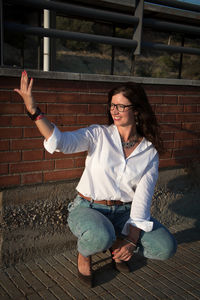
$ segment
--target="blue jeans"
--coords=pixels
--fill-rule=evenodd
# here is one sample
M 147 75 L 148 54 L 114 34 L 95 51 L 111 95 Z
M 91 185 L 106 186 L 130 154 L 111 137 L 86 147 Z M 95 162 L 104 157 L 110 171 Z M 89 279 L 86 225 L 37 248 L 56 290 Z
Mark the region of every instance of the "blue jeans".
M 68 222 L 71 231 L 78 239 L 78 250 L 82 255 L 86 257 L 93 254 L 104 251 L 110 248 L 118 236 L 120 236 L 124 225 L 130 216 L 130 210 L 131 204 L 126 204 L 122 206 L 108 206 L 90 202 L 79 196 L 77 196 L 74 201 L 69 204 L 68 209 L 69 213 Z M 138 247 L 137 252 L 141 255 L 147 258 L 162 260 L 168 259 L 175 254 L 177 246 L 176 241 L 171 233 L 161 224 L 156 220 L 152 218 L 154 224 L 152 232 L 147 232 L 141 231 L 140 237 L 138 243 Z

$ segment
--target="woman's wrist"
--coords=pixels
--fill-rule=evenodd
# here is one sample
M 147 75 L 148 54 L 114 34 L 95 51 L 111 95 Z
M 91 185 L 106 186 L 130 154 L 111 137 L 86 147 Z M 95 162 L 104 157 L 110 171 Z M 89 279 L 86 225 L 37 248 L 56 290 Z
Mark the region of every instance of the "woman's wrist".
M 135 247 L 136 249 L 137 247 L 137 243 L 133 242 L 132 240 L 127 237 L 128 238 L 124 238 L 124 242 L 125 241 L 129 243 Z
M 40 109 L 39 107 L 36 107 L 36 109 L 34 113 L 33 114 L 28 111 L 27 112 L 28 117 L 29 116 L 32 121 L 36 121 L 40 119 L 44 116 L 44 114 Z

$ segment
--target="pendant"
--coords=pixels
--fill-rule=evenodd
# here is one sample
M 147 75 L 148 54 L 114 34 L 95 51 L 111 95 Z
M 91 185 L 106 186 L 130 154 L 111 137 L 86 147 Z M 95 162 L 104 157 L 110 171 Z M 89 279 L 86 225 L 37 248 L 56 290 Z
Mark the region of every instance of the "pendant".
M 138 141 L 138 137 L 136 136 L 135 135 L 134 140 L 127 142 L 123 142 L 125 141 L 121 138 L 122 147 L 125 148 L 129 149 L 130 148 L 134 146 Z

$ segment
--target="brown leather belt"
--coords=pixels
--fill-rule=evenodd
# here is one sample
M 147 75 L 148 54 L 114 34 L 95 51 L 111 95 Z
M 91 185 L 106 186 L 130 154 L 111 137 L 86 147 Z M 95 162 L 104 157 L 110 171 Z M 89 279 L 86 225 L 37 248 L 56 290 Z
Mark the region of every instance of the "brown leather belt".
M 78 192 L 79 196 L 80 196 L 88 201 L 92 201 L 94 203 L 105 205 L 109 206 L 118 205 L 122 205 L 129 204 L 132 202 L 123 202 L 119 200 L 101 200 L 97 201 L 92 199 L 93 198 L 87 197 Z

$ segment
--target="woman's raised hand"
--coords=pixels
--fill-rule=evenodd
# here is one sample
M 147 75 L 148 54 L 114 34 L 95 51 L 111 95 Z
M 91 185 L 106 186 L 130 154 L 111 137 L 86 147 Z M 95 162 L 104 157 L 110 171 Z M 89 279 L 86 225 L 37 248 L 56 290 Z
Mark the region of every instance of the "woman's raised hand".
M 20 89 L 14 89 L 23 99 L 27 110 L 32 114 L 34 114 L 36 110 L 36 104 L 34 99 L 32 95 L 32 93 L 33 79 L 31 78 L 29 82 L 29 80 L 26 71 L 23 71 L 21 76 Z

